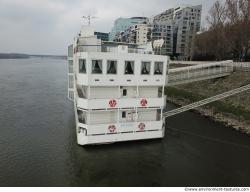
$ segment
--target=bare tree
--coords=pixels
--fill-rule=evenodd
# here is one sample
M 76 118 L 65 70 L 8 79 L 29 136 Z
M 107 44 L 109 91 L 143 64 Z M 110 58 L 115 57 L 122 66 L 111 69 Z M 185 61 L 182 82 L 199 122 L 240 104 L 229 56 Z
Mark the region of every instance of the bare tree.
M 250 27 L 249 23 L 250 17 L 250 0 L 226 0 L 227 20 L 227 35 L 231 51 L 235 59 L 240 61 L 244 61 L 249 49 L 250 39 Z
M 226 0 L 226 15 L 229 23 L 232 24 L 237 24 L 235 23 L 239 22 L 240 18 L 239 5 L 239 1 L 237 0 Z
M 233 58 L 235 60 L 244 61 L 250 49 L 250 0 L 229 0 L 221 1 L 217 0 L 210 10 L 207 19 L 209 26 L 207 31 L 197 35 L 195 42 L 194 57 L 196 56 L 210 58 L 214 58 L 218 60 Z
M 227 13 L 225 5 L 218 0 L 217 0 L 210 10 L 208 15 L 207 20 L 210 26 L 211 34 L 210 42 L 214 43 L 213 44 L 213 48 L 212 51 L 214 55 L 215 55 L 217 60 L 222 60 L 225 56 L 226 51 L 227 47 L 227 43 L 224 26 L 226 22 L 227 14 L 225 13 Z
M 227 13 L 225 6 L 220 2 L 222 1 L 217 0 L 212 7 L 209 12 L 209 15 L 207 16 L 207 20 L 210 25 L 210 28 L 215 29 L 213 28 L 218 28 L 223 26 L 226 20 L 226 11 Z
M 242 20 L 248 20 L 249 22 L 250 18 L 250 0 L 239 0 L 239 8 L 241 12 L 242 18 Z
M 241 18 L 242 39 L 242 52 L 241 59 L 244 61 L 250 48 L 250 0 L 239 0 L 239 7 L 241 14 Z

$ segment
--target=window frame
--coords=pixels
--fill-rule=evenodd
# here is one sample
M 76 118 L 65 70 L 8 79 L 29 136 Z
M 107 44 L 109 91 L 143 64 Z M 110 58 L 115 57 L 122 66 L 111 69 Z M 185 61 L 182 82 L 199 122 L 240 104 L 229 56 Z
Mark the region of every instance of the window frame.
M 135 75 L 135 61 L 131 60 L 125 60 L 124 65 L 124 73 L 123 74 L 126 75 Z M 131 62 L 131 65 L 133 70 L 133 74 L 127 74 L 125 73 L 126 71 L 126 64 L 127 62 Z
M 122 116 L 121 114 L 123 120 L 124 117 L 125 119 L 126 117 L 126 111 L 122 111 Z
M 116 60 L 108 59 L 106 62 L 106 74 L 109 75 L 117 75 L 118 73 L 118 61 Z M 108 65 L 110 61 L 114 61 L 115 62 L 116 72 L 117 73 L 108 73 Z
M 91 59 L 91 74 L 98 75 L 104 74 L 103 73 L 103 60 L 101 59 Z M 93 61 L 101 61 L 101 73 L 93 73 Z
M 163 75 L 164 71 L 164 62 L 162 61 L 155 61 L 154 63 L 154 67 L 153 74 L 156 75 Z M 158 63 L 162 63 L 162 69 L 161 74 L 155 74 L 156 68 L 156 64 Z
M 81 74 L 87 74 L 87 61 L 84 57 L 84 59 L 80 58 L 78 60 L 78 72 Z M 85 72 L 81 72 L 80 65 L 80 60 L 83 60 L 85 65 Z
M 123 89 L 122 96 L 127 96 L 127 89 Z M 125 94 L 124 95 L 124 93 L 125 93 Z
M 141 61 L 141 65 L 140 72 L 141 75 L 151 75 L 151 66 L 152 62 L 150 61 Z M 142 74 L 142 68 L 144 63 L 148 63 L 149 65 L 149 73 L 147 74 Z M 146 67 L 147 69 L 147 66 Z

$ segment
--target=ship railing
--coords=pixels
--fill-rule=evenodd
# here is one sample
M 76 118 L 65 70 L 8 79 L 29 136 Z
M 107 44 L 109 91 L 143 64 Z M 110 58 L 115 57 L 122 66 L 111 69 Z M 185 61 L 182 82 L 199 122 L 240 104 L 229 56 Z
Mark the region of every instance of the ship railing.
M 90 120 L 88 118 L 87 113 L 80 110 L 77 110 L 78 118 L 78 122 L 85 125 L 93 125 L 91 126 L 97 125 L 114 124 L 121 124 L 132 123 L 149 122 L 158 122 L 162 120 L 162 115 L 161 110 L 157 111 L 155 119 L 149 118 L 140 118 L 137 113 L 133 113 L 137 115 L 132 115 L 131 118 L 128 118 L 124 120 L 116 120 L 118 121 L 113 120 L 102 122 L 90 122 Z
M 77 89 L 77 94 L 78 98 L 83 99 L 87 99 L 87 96 L 85 94 L 82 89 L 78 88 Z
M 127 123 L 114 123 L 110 124 L 110 123 L 95 125 L 88 125 L 78 124 L 78 130 L 83 131 L 84 131 L 85 135 L 89 136 L 104 135 L 111 134 L 130 133 L 144 132 L 159 131 L 163 129 L 162 125 L 163 121 L 162 120 L 160 121 L 143 121 Z
M 73 57 L 73 45 L 69 45 L 71 46 L 68 46 L 68 57 Z
M 118 121 L 118 122 L 116 121 L 102 122 L 88 123 L 87 118 L 86 119 L 82 118 L 78 118 L 78 122 L 87 126 L 88 125 L 94 126 L 95 125 L 99 125 L 114 124 L 119 124 L 134 123 L 149 122 L 158 122 L 162 121 L 161 116 L 162 115 L 158 115 L 156 119 L 155 120 L 143 119 L 132 120 Z
M 218 62 L 203 64 L 187 67 L 183 67 L 169 70 L 169 81 L 183 80 L 188 79 L 197 78 L 207 76 L 211 76 L 219 74 L 223 74 L 232 73 L 233 71 L 233 62 L 231 61 L 221 61 L 223 62 Z
M 78 52 L 116 52 L 116 47 L 100 45 L 78 45 L 75 51 Z M 138 48 L 128 48 L 128 53 L 134 53 L 149 54 L 153 54 L 153 52 L 149 53 L 150 52 L 144 52 L 144 49 Z

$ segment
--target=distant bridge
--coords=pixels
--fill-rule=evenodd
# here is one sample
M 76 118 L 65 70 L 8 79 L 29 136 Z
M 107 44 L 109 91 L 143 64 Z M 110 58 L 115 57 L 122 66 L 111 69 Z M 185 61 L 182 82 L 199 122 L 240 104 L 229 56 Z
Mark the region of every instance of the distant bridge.
M 233 61 L 222 61 L 220 62 L 204 63 L 191 66 L 177 68 L 173 69 L 169 69 L 168 83 L 167 86 L 171 86 L 188 83 L 198 81 L 222 77 L 230 75 L 234 70 L 234 68 Z

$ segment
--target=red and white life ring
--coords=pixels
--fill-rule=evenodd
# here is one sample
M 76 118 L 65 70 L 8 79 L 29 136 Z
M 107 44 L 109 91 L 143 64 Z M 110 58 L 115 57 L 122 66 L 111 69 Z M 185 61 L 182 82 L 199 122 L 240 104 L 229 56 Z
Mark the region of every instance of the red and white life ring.
M 140 102 L 141 106 L 143 107 L 147 106 L 148 103 L 146 99 L 142 99 Z
M 117 130 L 116 129 L 115 125 L 110 125 L 108 128 L 108 129 L 110 133 L 113 133 Z
M 145 129 L 145 124 L 144 123 L 140 123 L 138 126 L 138 127 L 140 131 L 144 131 Z
M 109 106 L 113 108 L 117 105 L 117 104 L 116 100 L 113 99 L 109 101 Z

